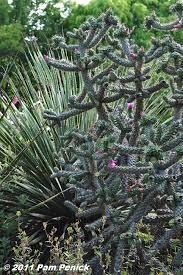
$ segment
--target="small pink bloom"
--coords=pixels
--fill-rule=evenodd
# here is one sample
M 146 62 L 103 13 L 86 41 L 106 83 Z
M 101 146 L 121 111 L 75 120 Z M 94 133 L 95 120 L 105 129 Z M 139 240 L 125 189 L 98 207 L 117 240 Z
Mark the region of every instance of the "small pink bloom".
M 176 29 L 181 29 L 182 28 L 182 24 L 178 24 L 173 27 Z
M 130 110 L 134 109 L 135 105 L 133 102 L 129 102 L 128 104 L 127 102 L 128 110 Z
M 49 60 L 49 56 L 47 55 L 45 55 L 43 56 L 45 61 L 48 61 Z
M 145 112 L 141 112 L 140 114 L 142 118 L 143 117 L 145 116 Z
M 112 149 L 113 154 L 114 153 L 118 152 L 117 151 L 117 150 L 114 146 Z
M 177 30 L 182 28 L 183 26 L 183 19 L 182 19 L 178 22 L 179 23 L 175 25 L 174 28 L 177 29 Z
M 79 54 L 81 52 L 77 49 L 75 49 L 74 52 L 75 54 Z
M 117 164 L 117 160 L 111 160 L 113 159 L 109 160 L 108 165 L 109 168 L 112 168 L 116 166 Z
M 13 103 L 15 106 L 19 101 L 19 100 L 17 96 L 13 96 L 12 104 Z
M 131 52 L 130 55 L 130 56 L 132 60 L 136 60 L 137 56 L 135 53 Z
M 127 33 L 129 32 L 129 28 L 127 27 L 125 27 L 124 32 Z
M 127 192 L 132 192 L 132 188 L 131 187 L 127 187 L 126 191 L 127 189 Z

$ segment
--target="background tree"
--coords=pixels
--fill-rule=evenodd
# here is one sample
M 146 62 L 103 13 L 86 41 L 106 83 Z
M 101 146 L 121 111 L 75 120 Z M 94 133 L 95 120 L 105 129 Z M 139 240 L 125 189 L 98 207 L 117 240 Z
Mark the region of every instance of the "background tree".
M 65 0 L 61 1 L 57 0 L 46 1 L 40 0 L 36 1 L 24 0 L 13 0 L 11 4 L 9 4 L 10 2 L 6 0 L 0 0 L 0 63 L 1 61 L 0 77 L 1 81 L 4 73 L 4 69 L 13 70 L 15 64 L 20 62 L 26 63 L 25 52 L 25 45 L 24 40 L 31 41 L 38 38 L 40 44 L 42 48 L 48 48 L 48 40 L 52 35 L 53 32 L 58 32 L 62 29 L 61 25 L 63 20 L 69 13 L 71 4 L 71 0 Z M 1 85 L 6 90 L 4 81 Z
M 9 20 L 11 9 L 7 1 L 8 0 L 0 0 L 0 25 L 7 24 L 9 23 Z
M 34 2 L 30 0 L 13 0 L 12 5 L 13 9 L 12 14 L 12 19 L 16 22 L 18 22 L 22 24 L 23 26 L 26 25 L 27 21 L 27 19 L 30 7 L 31 7 L 31 2 Z
M 135 25 L 132 35 L 132 37 L 139 45 L 147 46 L 150 36 L 156 34 L 157 38 L 157 31 L 146 33 L 143 25 L 143 21 L 146 15 L 150 13 L 151 11 L 156 10 L 158 16 L 163 23 L 171 16 L 168 9 L 169 4 L 174 4 L 176 0 L 164 0 L 160 1 L 156 0 L 144 0 L 140 1 L 132 0 L 92 0 L 87 6 L 78 5 L 69 0 L 51 0 L 45 1 L 41 0 L 37 1 L 23 0 L 14 0 L 9 5 L 7 0 L 0 0 L 0 50 L 1 64 L 3 59 L 3 64 L 6 65 L 8 56 L 22 56 L 23 48 L 23 38 L 27 37 L 27 40 L 31 40 L 32 36 L 36 36 L 40 46 L 46 48 L 49 40 L 53 33 L 60 34 L 63 30 L 67 31 L 79 26 L 83 22 L 90 16 L 96 16 L 110 8 L 111 8 L 120 19 L 123 22 L 130 28 Z M 178 42 L 182 38 L 182 34 L 179 34 Z
M 22 30 L 21 21 L 19 24 L 18 21 L 13 19 L 13 14 L 14 10 L 12 6 L 8 4 L 8 0 L 0 0 L 0 57 L 10 56 L 14 55 L 18 50 L 19 52 L 21 48 L 22 32 L 23 28 Z
M 149 14 L 154 10 L 155 10 L 158 16 L 162 22 L 165 22 L 171 18 L 172 20 L 172 16 L 168 8 L 170 4 L 175 4 L 177 0 L 164 0 L 160 1 L 156 0 L 149 0 L 151 1 L 145 0 L 140 1 L 134 0 L 131 1 L 127 0 L 92 0 L 87 6 L 75 5 L 72 9 L 72 13 L 68 16 L 64 22 L 64 29 L 72 30 L 73 28 L 77 27 L 82 23 L 90 16 L 95 16 L 93 17 L 99 16 L 100 12 L 104 12 L 108 9 L 111 8 L 116 15 L 120 18 L 121 22 L 125 23 L 129 28 L 133 27 L 132 38 L 140 45 L 146 46 L 150 45 L 149 40 L 152 35 L 161 36 L 160 32 L 154 30 L 148 33 L 146 32 L 143 24 L 145 17 Z M 179 42 L 181 38 L 182 40 L 182 35 L 179 34 Z

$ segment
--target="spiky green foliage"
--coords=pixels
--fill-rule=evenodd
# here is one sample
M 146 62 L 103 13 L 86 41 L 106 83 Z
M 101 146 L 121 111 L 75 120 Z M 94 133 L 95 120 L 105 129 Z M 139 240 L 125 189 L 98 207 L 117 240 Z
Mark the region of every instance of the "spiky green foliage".
M 64 39 L 58 37 L 54 40 L 57 46 L 71 50 L 75 56 L 73 62 L 55 59 L 45 56 L 46 63 L 62 71 L 78 73 L 84 83 L 82 93 L 75 97 L 71 97 L 69 107 L 66 111 L 59 113 L 55 111 L 46 110 L 43 116 L 55 125 L 95 108 L 98 120 L 88 132 L 78 129 L 65 133 L 61 138 L 65 149 L 51 178 L 58 180 L 72 190 L 75 199 L 66 200 L 64 204 L 78 219 L 87 232 L 84 250 L 88 253 L 86 259 L 93 269 L 93 274 L 104 274 L 100 256 L 94 254 L 94 247 L 101 246 L 100 252 L 104 255 L 110 250 L 112 259 L 109 269 L 109 274 L 121 274 L 128 261 L 133 260 L 127 274 L 149 274 L 151 270 L 158 270 L 167 274 L 181 267 L 182 246 L 181 242 L 183 226 L 183 198 L 182 189 L 183 167 L 180 161 L 183 155 L 182 133 L 183 129 L 182 120 L 183 100 L 182 79 L 183 50 L 181 45 L 175 42 L 170 35 L 166 36 L 161 40 L 152 39 L 152 47 L 146 51 L 136 45 L 131 45 L 129 31 L 109 10 L 96 19 L 90 19 L 68 35 L 76 40 L 76 44 L 68 45 Z M 169 124 L 154 126 L 157 121 L 156 113 L 148 115 L 144 112 L 144 105 L 148 99 L 163 89 L 172 89 L 172 98 L 163 97 L 168 107 L 173 111 Z M 180 2 L 172 7 L 178 18 L 173 23 L 161 24 L 154 14 L 146 20 L 146 27 L 166 31 L 173 31 L 182 29 L 182 20 L 183 6 Z M 145 85 L 150 76 L 151 68 L 153 61 L 166 56 L 166 61 L 160 63 L 156 70 L 162 70 L 173 78 L 170 84 L 162 77 L 152 85 Z M 153 236 L 148 247 L 139 239 L 138 226 L 141 221 L 148 225 Z M 175 237 L 179 239 L 180 249 L 175 256 L 170 241 Z M 169 265 L 166 259 L 167 249 L 174 259 Z M 126 76 L 121 76 L 121 68 L 127 68 Z M 104 69 L 96 73 L 94 70 L 102 65 Z M 124 105 L 120 104 L 122 98 Z M 156 228 L 159 220 L 158 231 Z M 164 257 L 160 257 L 163 251 Z
M 67 130 L 73 129 L 76 125 L 86 131 L 95 118 L 92 113 L 80 115 L 61 124 L 59 128 L 55 129 L 48 126 L 43 117 L 43 112 L 45 108 L 50 108 L 61 112 L 67 108 L 68 102 L 68 98 L 72 95 L 76 95 L 81 91 L 82 87 L 81 82 L 77 80 L 74 73 L 67 74 L 61 73 L 57 70 L 52 68 L 50 69 L 44 60 L 38 48 L 34 52 L 28 59 L 28 64 L 25 69 L 23 66 L 17 69 L 12 79 L 7 79 L 9 86 L 14 96 L 18 97 L 20 105 L 18 109 L 13 103 L 12 98 L 8 97 L 5 93 L 2 93 L 0 121 L 0 159 L 1 163 L 0 180 L 0 203 L 1 207 L 4 211 L 2 217 L 2 227 L 0 228 L 1 236 L 5 236 L 7 232 L 9 237 L 13 234 L 16 227 L 11 225 L 15 220 L 14 216 L 17 210 L 21 211 L 23 216 L 22 221 L 28 228 L 29 236 L 31 236 L 31 244 L 39 241 L 45 234 L 43 228 L 43 220 L 49 224 L 59 223 L 60 220 L 68 222 L 68 218 L 72 220 L 72 215 L 63 204 L 64 200 L 67 195 L 66 187 L 57 180 L 49 179 L 56 164 L 55 156 L 59 158 L 58 152 L 62 146 L 62 142 L 60 138 Z M 67 60 L 67 56 L 63 50 L 60 54 Z M 12 229 L 7 231 L 7 228 Z

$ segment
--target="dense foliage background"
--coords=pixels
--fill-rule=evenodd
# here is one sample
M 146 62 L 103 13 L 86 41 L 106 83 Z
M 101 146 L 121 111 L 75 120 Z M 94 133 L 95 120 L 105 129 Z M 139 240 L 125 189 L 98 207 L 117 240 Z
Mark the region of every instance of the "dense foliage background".
M 10 75 L 15 68 L 15 64 L 26 63 L 25 52 L 27 48 L 25 43 L 33 43 L 38 42 L 43 53 L 47 53 L 50 47 L 50 39 L 53 34 L 57 34 L 66 33 L 79 25 L 87 19 L 90 15 L 95 17 L 109 8 L 111 8 L 120 19 L 123 22 L 132 30 L 132 37 L 138 45 L 147 46 L 149 45 L 150 38 L 152 35 L 161 36 L 159 32 L 155 31 L 149 32 L 145 31 L 143 23 L 146 16 L 155 10 L 162 23 L 171 19 L 171 15 L 168 7 L 176 2 L 176 0 L 144 0 L 140 1 L 132 0 L 91 0 L 88 5 L 79 5 L 71 0 L 15 0 L 0 0 L 0 75 L 1 87 L 9 94 L 11 94 L 7 84 L 6 78 L 4 74 L 5 70 Z M 177 34 L 176 32 L 172 34 L 179 41 L 183 38 L 183 34 Z M 1 81 L 4 77 L 4 81 Z
M 121 21 L 128 25 L 130 28 L 134 27 L 133 34 L 134 39 L 139 43 L 137 44 L 146 45 L 151 34 L 144 31 L 143 23 L 145 17 L 154 10 L 156 11 L 158 16 L 162 22 L 169 20 L 170 14 L 168 8 L 170 5 L 176 2 L 175 0 L 144 0 L 140 1 L 132 0 L 92 0 L 87 6 L 79 5 L 70 0 L 49 0 L 45 1 L 41 0 L 36 1 L 26 0 L 14 0 L 10 1 L 6 0 L 0 0 L 0 54 L 1 60 L 13 56 L 17 56 L 21 57 L 23 52 L 24 40 L 38 39 L 41 47 L 47 48 L 49 43 L 49 39 L 53 34 L 61 33 L 64 28 L 64 33 L 80 25 L 89 16 L 97 16 L 102 12 L 109 8 L 111 8 Z

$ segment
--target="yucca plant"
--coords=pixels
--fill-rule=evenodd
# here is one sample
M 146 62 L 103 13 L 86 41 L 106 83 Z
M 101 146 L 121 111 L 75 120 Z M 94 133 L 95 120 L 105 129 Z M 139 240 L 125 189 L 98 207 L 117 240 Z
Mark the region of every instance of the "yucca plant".
M 13 78 L 8 78 L 9 87 L 13 95 L 13 99 L 4 94 L 1 98 L 2 107 L 3 111 L 0 116 L 0 148 L 1 174 L 0 190 L 1 194 L 0 201 L 1 206 L 11 207 L 11 214 L 3 226 L 10 225 L 10 223 L 15 217 L 12 212 L 16 213 L 17 209 L 22 212 L 22 221 L 28 229 L 31 243 L 35 243 L 44 237 L 43 222 L 47 222 L 51 224 L 57 223 L 61 220 L 63 226 L 72 218 L 72 213 L 62 204 L 67 196 L 67 188 L 57 180 L 49 178 L 56 163 L 55 159 L 62 144 L 60 137 L 67 130 L 77 126 L 87 130 L 95 118 L 92 112 L 89 114 L 80 115 L 61 124 L 61 127 L 56 129 L 48 126 L 43 117 L 43 112 L 45 108 L 57 109 L 59 111 L 64 111 L 68 104 L 68 98 L 72 95 L 78 94 L 82 88 L 82 82 L 77 79 L 74 73 L 67 74 L 61 73 L 56 69 L 49 68 L 42 56 L 37 45 L 33 51 L 29 50 L 26 68 L 22 65 L 16 68 Z M 59 53 L 64 59 L 68 60 L 68 56 L 64 50 Z M 49 53 L 54 56 L 53 52 Z M 17 109 L 17 102 L 19 106 Z

